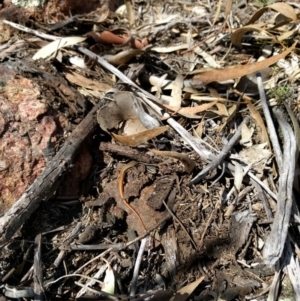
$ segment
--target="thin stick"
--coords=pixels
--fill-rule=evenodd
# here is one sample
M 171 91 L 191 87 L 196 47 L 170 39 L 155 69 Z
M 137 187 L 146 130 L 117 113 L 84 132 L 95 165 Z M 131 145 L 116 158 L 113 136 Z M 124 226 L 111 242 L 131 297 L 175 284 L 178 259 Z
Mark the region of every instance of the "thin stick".
M 282 155 L 281 148 L 279 143 L 278 138 L 272 118 L 269 109 L 267 102 L 265 93 L 261 76 L 262 75 L 258 72 L 256 75 L 257 79 L 257 84 L 261 101 L 262 106 L 269 134 L 270 139 L 272 144 L 274 153 L 275 155 L 276 161 L 279 167 L 280 170 L 282 166 Z
M 233 136 L 218 155 L 216 156 L 215 156 L 214 160 L 203 169 L 197 176 L 193 178 L 189 184 L 190 185 L 198 183 L 202 177 L 203 177 L 208 173 L 214 169 L 223 162 L 226 157 L 240 138 L 243 125 L 249 123 L 250 120 L 247 116 L 240 125 Z
M 194 240 L 186 229 L 182 222 L 178 219 L 178 218 L 172 211 L 168 206 L 164 200 L 163 199 L 163 203 L 167 210 L 174 219 L 179 223 L 183 230 L 189 238 L 191 242 L 195 249 L 196 250 L 197 250 L 197 246 Z
M 135 264 L 134 269 L 131 286 L 130 291 L 130 296 L 134 296 L 136 293 L 137 288 L 137 284 L 138 276 L 142 259 L 143 253 L 144 253 L 147 240 L 147 238 L 143 238 L 141 241 L 140 247 L 139 250 Z

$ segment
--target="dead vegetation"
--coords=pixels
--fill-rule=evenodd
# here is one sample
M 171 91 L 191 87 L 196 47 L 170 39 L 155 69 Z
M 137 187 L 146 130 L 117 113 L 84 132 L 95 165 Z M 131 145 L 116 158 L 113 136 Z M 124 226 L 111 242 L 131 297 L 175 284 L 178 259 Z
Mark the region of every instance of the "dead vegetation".
M 51 0 L 39 7 L 23 8 L 6 1 L 2 4 L 0 46 L 0 192 L 1 292 L 3 300 L 21 299 L 30 300 L 264 300 L 300 300 L 299 234 L 299 149 L 300 143 L 298 86 L 299 72 L 297 41 L 299 37 L 299 3 L 267 1 L 136 1 L 81 1 Z

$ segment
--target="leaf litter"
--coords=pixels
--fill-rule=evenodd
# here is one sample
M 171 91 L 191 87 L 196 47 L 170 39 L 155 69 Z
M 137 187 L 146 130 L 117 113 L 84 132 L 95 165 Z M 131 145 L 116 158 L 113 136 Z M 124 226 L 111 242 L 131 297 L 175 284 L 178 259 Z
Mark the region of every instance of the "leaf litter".
M 175 1 L 171 2 L 125 1 L 91 1 L 88 5 L 78 1 L 62 1 L 50 0 L 45 6 L 25 9 L 5 1 L 0 12 L 2 30 L 0 53 L 1 60 L 0 139 L 1 213 L 0 224 L 2 295 L 8 299 L 37 297 L 41 299 L 150 300 L 274 300 L 287 294 L 296 300 L 300 298 L 299 237 L 299 100 L 298 27 L 299 6 L 297 2 L 243 1 Z M 19 90 L 10 85 L 17 76 L 21 80 Z M 18 173 L 12 165 L 26 167 Z M 12 140 L 16 128 L 22 133 Z M 31 170 L 34 161 L 40 169 Z M 19 156 L 29 150 L 31 155 Z M 46 131 L 38 136 L 35 131 Z

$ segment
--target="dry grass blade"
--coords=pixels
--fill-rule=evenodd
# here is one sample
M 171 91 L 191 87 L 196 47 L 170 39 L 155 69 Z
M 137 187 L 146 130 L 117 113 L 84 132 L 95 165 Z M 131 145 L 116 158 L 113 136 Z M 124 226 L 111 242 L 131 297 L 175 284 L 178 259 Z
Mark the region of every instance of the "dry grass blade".
M 230 13 L 232 8 L 232 0 L 228 0 L 226 1 L 225 14 L 225 20 L 226 20 Z
M 131 25 L 133 25 L 135 21 L 135 17 L 134 12 L 133 5 L 131 0 L 125 0 L 125 2 L 128 18 L 130 26 Z
M 212 25 L 214 25 L 218 19 L 220 14 L 222 3 L 224 1 L 220 0 L 219 0 L 217 6 L 217 8 L 215 14 L 214 19 L 212 23 Z

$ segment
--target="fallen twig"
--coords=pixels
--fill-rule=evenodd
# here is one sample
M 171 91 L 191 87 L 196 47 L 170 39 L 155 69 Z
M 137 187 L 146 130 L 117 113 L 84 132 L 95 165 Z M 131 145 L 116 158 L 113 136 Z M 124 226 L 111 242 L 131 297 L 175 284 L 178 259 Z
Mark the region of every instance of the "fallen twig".
M 261 74 L 258 72 L 256 76 L 257 76 L 257 84 L 261 101 L 262 106 L 269 134 L 270 139 L 272 144 L 277 164 L 278 164 L 279 168 L 281 168 L 282 164 L 282 154 L 280 146 L 275 128 L 269 109 L 267 102 L 266 97 L 264 90 Z
M 284 249 L 286 239 L 288 231 L 289 223 L 292 209 L 294 172 L 295 172 L 295 166 L 296 144 L 294 134 L 291 127 L 283 117 L 283 113 L 278 110 L 280 109 L 274 109 L 273 112 L 277 119 L 284 138 L 283 159 L 280 171 L 278 197 L 277 205 L 271 232 L 267 238 L 263 252 L 263 255 L 266 263 L 271 264 L 275 264 L 281 256 Z
M 143 238 L 141 241 L 141 242 L 138 254 L 136 260 L 135 264 L 134 269 L 131 286 L 130 292 L 130 296 L 134 296 L 136 294 L 138 277 L 139 272 L 141 263 L 147 240 L 147 238 Z
M 189 185 L 192 185 L 198 183 L 202 177 L 203 177 L 214 169 L 219 165 L 222 163 L 233 147 L 238 141 L 240 138 L 243 124 L 247 124 L 251 120 L 247 116 L 239 126 L 232 138 L 231 138 L 227 144 L 219 154 L 213 159 L 211 163 L 207 166 L 195 177 L 190 181 Z

